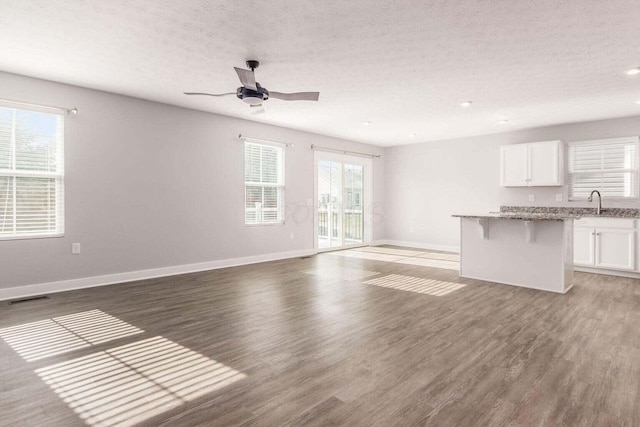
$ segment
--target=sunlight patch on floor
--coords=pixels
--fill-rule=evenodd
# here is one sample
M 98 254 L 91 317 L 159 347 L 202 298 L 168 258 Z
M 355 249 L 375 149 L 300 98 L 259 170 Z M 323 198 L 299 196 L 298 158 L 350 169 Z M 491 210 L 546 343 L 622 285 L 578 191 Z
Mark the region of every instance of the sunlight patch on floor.
M 363 282 L 366 284 L 406 291 L 413 292 L 435 296 L 443 296 L 467 286 L 462 284 L 407 276 L 393 274 Z
M 27 361 L 33 361 L 87 347 L 109 341 L 137 334 L 143 333 L 144 331 L 99 310 L 91 310 L 70 315 L 62 316 L 2 329 L 0 331 L 0 337 L 22 357 Z
M 325 279 L 332 279 L 353 280 L 367 278 L 379 274 L 379 272 L 369 271 L 355 268 L 337 267 L 330 267 L 305 271 L 303 273 L 311 275 L 315 275 Z
M 37 374 L 58 394 L 60 398 L 90 426 L 134 425 L 189 401 L 243 379 L 246 375 L 227 366 L 162 337 L 158 336 L 35 370 Z

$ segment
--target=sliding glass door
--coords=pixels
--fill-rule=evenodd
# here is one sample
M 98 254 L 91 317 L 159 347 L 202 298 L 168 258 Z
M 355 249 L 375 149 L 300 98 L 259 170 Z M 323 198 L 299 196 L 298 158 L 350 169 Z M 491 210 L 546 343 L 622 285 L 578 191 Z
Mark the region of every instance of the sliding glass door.
M 366 160 L 336 155 L 323 154 L 316 156 L 316 192 L 317 198 L 316 229 L 317 249 L 321 251 L 356 246 L 361 246 L 365 244 L 365 211 L 366 191 L 365 184 Z

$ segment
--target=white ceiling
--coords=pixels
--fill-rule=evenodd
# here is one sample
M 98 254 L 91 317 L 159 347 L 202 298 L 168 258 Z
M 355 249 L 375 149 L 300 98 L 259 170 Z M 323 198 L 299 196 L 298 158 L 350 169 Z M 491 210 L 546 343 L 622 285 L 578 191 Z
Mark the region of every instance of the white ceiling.
M 636 0 L 403 0 L 320 0 L 221 1 L 201 0 L 2 0 L 0 15 L 0 70 L 98 89 L 181 106 L 385 146 L 489 133 L 554 124 L 640 114 L 640 75 L 626 76 L 623 71 L 640 65 L 640 2 Z M 268 89 L 284 92 L 320 91 L 320 102 L 287 102 L 271 98 L 265 104 L 267 114 L 250 116 L 249 107 L 236 98 L 185 97 L 182 91 L 230 92 L 240 85 L 232 66 L 244 67 L 245 59 L 261 60 L 256 79 Z M 473 99 L 473 107 L 461 108 L 460 102 Z M 506 126 L 496 123 L 502 118 L 510 119 Z

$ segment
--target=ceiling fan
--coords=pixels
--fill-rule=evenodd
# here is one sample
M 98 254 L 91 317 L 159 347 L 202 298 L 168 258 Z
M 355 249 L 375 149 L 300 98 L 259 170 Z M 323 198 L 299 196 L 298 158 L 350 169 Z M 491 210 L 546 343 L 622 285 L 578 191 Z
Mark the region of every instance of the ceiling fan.
M 234 92 L 217 94 L 198 92 L 184 92 L 185 95 L 200 95 L 220 97 L 223 96 L 235 95 L 244 102 L 250 105 L 253 114 L 263 113 L 264 109 L 262 103 L 270 98 L 274 98 L 289 101 L 318 101 L 319 97 L 319 92 L 305 92 L 287 93 L 270 91 L 260 85 L 255 79 L 255 70 L 259 65 L 259 61 L 255 60 L 249 60 L 245 62 L 249 70 L 234 67 L 237 74 L 242 85 Z

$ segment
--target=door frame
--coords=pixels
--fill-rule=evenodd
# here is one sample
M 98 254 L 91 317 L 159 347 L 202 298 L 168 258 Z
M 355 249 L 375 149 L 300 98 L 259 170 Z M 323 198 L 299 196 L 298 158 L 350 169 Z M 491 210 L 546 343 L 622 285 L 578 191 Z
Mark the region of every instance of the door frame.
M 315 150 L 313 167 L 314 171 L 314 210 L 313 214 L 314 240 L 314 248 L 316 253 L 367 246 L 370 244 L 372 233 L 371 214 L 372 206 L 372 159 L 364 157 Z M 346 245 L 336 248 L 326 248 L 320 249 L 318 243 L 318 162 L 322 160 L 329 161 L 359 165 L 363 167 L 363 199 L 362 203 L 363 207 L 363 242 L 350 245 Z M 343 177 L 342 184 L 344 189 L 344 165 L 342 169 Z M 343 191 L 342 194 L 343 202 L 345 196 Z M 342 205 L 344 208 L 344 201 Z

